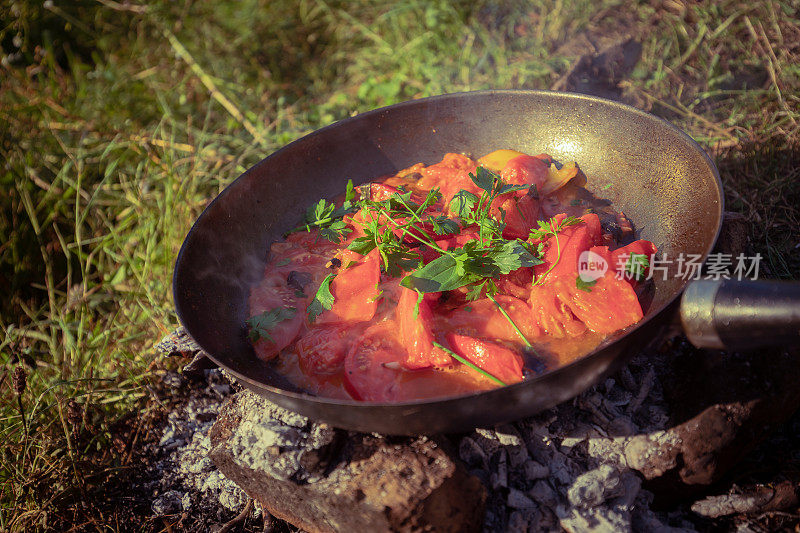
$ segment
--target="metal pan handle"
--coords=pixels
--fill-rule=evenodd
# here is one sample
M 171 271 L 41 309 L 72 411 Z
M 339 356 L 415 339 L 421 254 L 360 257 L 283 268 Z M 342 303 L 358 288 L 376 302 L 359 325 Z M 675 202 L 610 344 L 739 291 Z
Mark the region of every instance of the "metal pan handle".
M 696 347 L 733 350 L 741 350 L 770 345 L 785 345 L 800 340 L 800 283 L 772 281 L 701 280 L 689 283 L 682 297 L 680 311 L 684 332 Z

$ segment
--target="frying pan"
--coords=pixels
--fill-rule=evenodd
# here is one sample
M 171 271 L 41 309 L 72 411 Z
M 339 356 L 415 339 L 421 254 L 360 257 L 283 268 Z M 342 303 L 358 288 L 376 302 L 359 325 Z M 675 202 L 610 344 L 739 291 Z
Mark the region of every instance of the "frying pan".
M 389 434 L 424 434 L 459 431 L 509 421 L 539 412 L 571 398 L 617 369 L 627 356 L 656 336 L 672 315 L 687 281 L 676 276 L 674 264 L 665 279 L 656 275 L 643 321 L 606 339 L 596 350 L 565 366 L 517 384 L 462 396 L 393 404 L 366 403 L 317 397 L 299 390 L 256 357 L 246 337 L 248 288 L 261 279 L 270 244 L 301 219 L 309 203 L 339 194 L 350 177 L 357 184 L 418 163 L 435 164 L 447 151 L 482 155 L 503 147 L 529 153 L 547 152 L 560 161 L 577 161 L 589 179 L 587 189 L 608 200 L 635 223 L 639 237 L 654 242 L 661 253 L 673 258 L 682 253 L 706 257 L 714 245 L 722 221 L 723 197 L 719 175 L 711 160 L 691 138 L 668 123 L 629 106 L 590 96 L 536 91 L 485 91 L 444 95 L 402 103 L 349 118 L 316 131 L 275 152 L 240 176 L 209 204 L 186 237 L 176 263 L 173 286 L 176 309 L 183 326 L 215 363 L 231 372 L 240 383 L 281 406 L 338 427 Z M 699 331 L 716 321 L 706 308 L 698 305 L 687 316 Z M 713 306 L 722 290 L 717 285 L 699 292 Z

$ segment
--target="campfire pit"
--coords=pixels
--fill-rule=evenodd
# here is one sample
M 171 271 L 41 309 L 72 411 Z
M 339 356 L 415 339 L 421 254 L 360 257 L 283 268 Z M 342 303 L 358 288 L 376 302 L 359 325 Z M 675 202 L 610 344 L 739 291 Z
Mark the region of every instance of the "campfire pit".
M 285 410 L 244 389 L 225 397 L 211 432 L 203 425 L 206 452 L 218 469 L 217 476 L 240 487 L 260 508 L 307 531 L 546 530 L 588 531 L 597 529 L 653 531 L 668 528 L 691 530 L 711 518 L 752 515 L 761 520 L 796 520 L 798 504 L 798 476 L 789 470 L 771 478 L 771 484 L 732 485 L 725 475 L 774 428 L 786 422 L 800 404 L 800 350 L 774 350 L 746 355 L 697 350 L 678 334 L 655 343 L 612 377 L 575 398 L 537 416 L 491 429 L 478 429 L 465 434 L 422 437 L 391 437 L 338 430 Z M 188 338 L 183 345 L 166 350 L 198 354 Z M 196 373 L 203 363 L 201 356 L 192 363 Z

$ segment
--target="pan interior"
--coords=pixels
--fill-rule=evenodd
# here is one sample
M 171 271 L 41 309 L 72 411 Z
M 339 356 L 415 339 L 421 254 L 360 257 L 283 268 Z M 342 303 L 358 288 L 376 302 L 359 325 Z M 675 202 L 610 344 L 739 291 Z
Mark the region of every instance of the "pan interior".
M 668 261 L 666 279 L 656 273 L 654 294 L 645 319 L 655 315 L 678 295 L 686 281 L 675 277 L 678 253 L 705 256 L 713 245 L 719 227 L 722 208 L 719 181 L 712 163 L 692 139 L 666 123 L 632 108 L 593 97 L 547 92 L 488 91 L 448 95 L 413 101 L 359 115 L 319 130 L 279 150 L 243 174 L 209 205 L 187 236 L 176 264 L 173 289 L 178 314 L 187 331 L 213 359 L 248 381 L 292 391 L 292 387 L 256 358 L 244 335 L 249 287 L 261 278 L 270 244 L 299 221 L 309 203 L 341 192 L 348 178 L 357 184 L 420 162 L 430 164 L 440 161 L 445 152 L 460 152 L 480 156 L 502 147 L 533 154 L 545 152 L 563 162 L 575 160 L 588 177 L 588 188 L 599 198 L 606 198 L 633 221 L 641 238 L 653 241 Z

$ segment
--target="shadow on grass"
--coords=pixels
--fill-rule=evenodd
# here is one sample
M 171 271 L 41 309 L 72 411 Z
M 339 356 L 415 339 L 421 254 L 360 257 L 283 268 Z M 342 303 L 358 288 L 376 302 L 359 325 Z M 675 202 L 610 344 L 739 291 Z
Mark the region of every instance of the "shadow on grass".
M 725 150 L 716 159 L 724 187 L 727 210 L 741 213 L 749 223 L 749 238 L 753 251 L 762 254 L 765 277 L 775 277 L 787 279 L 800 279 L 800 181 L 800 143 L 796 140 L 784 137 L 774 137 L 767 139 L 748 142 Z

